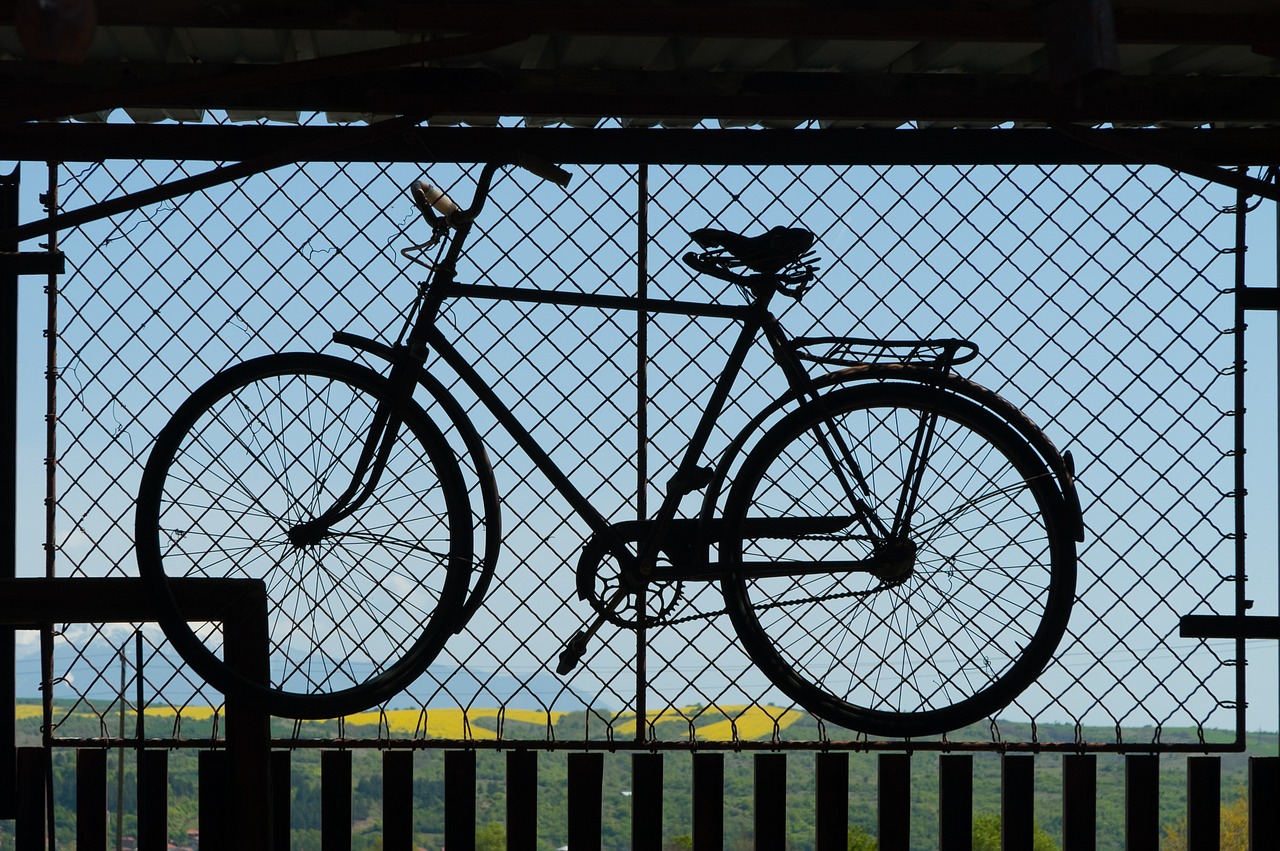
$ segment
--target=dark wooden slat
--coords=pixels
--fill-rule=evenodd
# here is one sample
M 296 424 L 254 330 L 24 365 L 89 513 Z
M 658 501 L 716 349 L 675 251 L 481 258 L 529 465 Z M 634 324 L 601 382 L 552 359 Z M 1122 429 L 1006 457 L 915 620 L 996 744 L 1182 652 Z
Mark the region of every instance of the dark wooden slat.
M 664 756 L 660 753 L 637 753 L 632 755 L 632 778 L 631 791 L 632 813 L 632 848 L 636 851 L 661 851 L 663 835 L 663 778 Z
M 694 851 L 719 851 L 723 848 L 724 830 L 724 761 L 722 753 L 694 753 L 692 760 L 693 796 L 693 841 Z
M 100 748 L 85 748 L 77 750 L 76 771 L 76 851 L 105 851 L 107 843 L 107 750 Z
M 943 851 L 952 851 L 969 848 L 972 842 L 973 808 L 973 756 L 968 754 L 945 754 L 939 756 L 939 848 Z
M 568 803 L 570 816 L 568 827 L 568 845 L 572 848 L 580 848 L 586 851 L 597 851 L 601 848 L 602 834 L 603 754 L 596 752 L 586 753 L 569 753 L 568 758 Z
M 1251 849 L 1260 849 L 1280 838 L 1280 807 L 1276 806 L 1280 798 L 1280 757 L 1250 757 L 1249 762 L 1249 840 Z
M 786 848 L 786 778 L 787 758 L 785 753 L 761 753 L 754 756 L 754 814 L 755 844 L 757 849 Z
M 848 754 L 844 752 L 820 752 L 815 757 L 815 778 L 816 792 L 815 813 L 816 851 L 846 851 L 848 842 L 849 774 Z
M 291 851 L 291 753 L 286 750 L 271 751 L 270 761 L 271 771 L 270 781 L 272 801 L 272 831 L 271 848 L 275 851 Z
M 537 799 L 537 782 L 538 754 L 536 750 L 515 750 L 507 753 L 506 765 L 507 777 L 507 851 L 534 851 L 537 844 L 537 822 L 538 818 Z
M 1214 756 L 1195 756 L 1187 758 L 1187 834 L 1188 848 L 1198 851 L 1215 851 L 1220 847 L 1221 773 L 1221 758 Z
M 138 851 L 166 851 L 168 844 L 168 751 L 160 749 L 144 749 L 138 755 Z
M 1125 756 L 1125 848 L 1129 851 L 1159 851 L 1159 839 L 1160 829 L 1159 814 L 1160 756 L 1152 754 Z
M 227 756 L 224 750 L 201 750 L 198 755 L 198 820 L 202 851 L 229 851 L 229 839 L 227 831 L 228 795 Z
M 382 754 L 383 824 L 383 848 L 387 851 L 413 851 L 413 751 L 389 750 Z
M 15 851 L 45 851 L 46 815 L 46 754 L 44 749 L 36 747 L 21 747 L 16 749 L 16 798 Z
M 1001 818 L 1002 848 L 1006 851 L 1030 851 L 1033 843 L 1034 829 L 1033 803 L 1034 795 L 1034 757 L 1030 755 L 1004 755 L 1002 759 L 1002 814 Z
M 1096 756 L 1091 754 L 1070 754 L 1063 757 L 1063 837 L 1064 847 L 1077 851 L 1093 851 L 1096 847 L 1097 791 Z
M 906 754 L 891 753 L 878 755 L 878 834 L 880 851 L 907 851 L 910 847 L 910 775 L 911 757 Z
M 445 753 L 445 847 L 452 848 L 469 849 L 474 848 L 476 827 L 476 754 L 474 750 L 452 750 Z
M 326 750 L 321 753 L 321 851 L 350 851 L 352 842 L 352 753 L 348 750 Z
M 237 851 L 268 851 L 273 838 L 270 717 L 257 706 L 228 693 L 225 708 L 230 800 L 237 816 L 231 821 L 228 840 Z M 270 681 L 270 668 L 267 602 L 264 589 L 243 585 L 240 600 L 223 618 L 223 656 L 229 667 L 252 681 L 263 683 Z M 186 601 L 178 601 L 186 612 Z M 350 791 L 346 810 L 350 811 Z

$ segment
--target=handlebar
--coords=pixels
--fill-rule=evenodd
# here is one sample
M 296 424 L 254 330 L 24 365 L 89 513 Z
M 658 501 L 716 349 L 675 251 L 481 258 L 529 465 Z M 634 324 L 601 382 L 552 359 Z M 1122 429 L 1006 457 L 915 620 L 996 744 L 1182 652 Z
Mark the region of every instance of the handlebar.
M 415 204 L 433 230 L 439 231 L 449 226 L 458 227 L 470 224 L 479 214 L 487 199 L 492 178 L 498 169 L 510 165 L 516 165 L 543 179 L 566 188 L 572 177 L 571 173 L 542 157 L 526 152 L 518 151 L 500 160 L 487 163 L 482 170 L 471 206 L 464 210 L 439 188 L 423 180 L 416 181 L 410 187 L 410 192 Z

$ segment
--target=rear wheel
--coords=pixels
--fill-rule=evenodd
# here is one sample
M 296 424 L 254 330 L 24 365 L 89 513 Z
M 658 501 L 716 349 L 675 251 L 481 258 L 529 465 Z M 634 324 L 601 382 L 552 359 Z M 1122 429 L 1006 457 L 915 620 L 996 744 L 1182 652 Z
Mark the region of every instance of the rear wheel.
M 386 700 L 418 676 L 439 652 L 463 604 L 472 563 L 471 513 L 459 464 L 440 431 L 417 405 L 410 402 L 375 491 L 353 514 L 323 531 L 305 525 L 327 510 L 349 485 L 376 410 L 392 393 L 388 380 L 361 365 L 319 354 L 280 354 L 245 362 L 216 375 L 182 405 L 158 436 L 144 470 L 136 515 L 136 542 L 141 576 L 159 607 L 161 627 L 185 661 L 220 692 L 246 697 L 273 714 L 298 718 L 327 718 L 362 710 Z M 253 682 L 223 663 L 223 626 L 185 621 L 176 605 L 168 580 L 178 577 L 239 577 L 264 579 L 268 598 L 270 683 Z
M 723 586 L 727 610 L 748 654 L 777 687 L 816 716 L 851 729 L 882 736 L 921 736 L 956 729 L 999 711 L 1035 680 L 1050 659 L 1066 628 L 1075 587 L 1075 550 L 1063 501 L 1051 472 L 1032 448 L 1000 418 L 969 400 L 924 385 L 879 383 L 840 389 L 789 414 L 767 432 L 745 460 L 726 501 L 721 557 L 728 570 Z M 915 499 L 911 524 L 888 543 L 853 520 L 851 489 L 889 528 L 913 490 Z M 850 519 L 842 531 L 813 530 L 814 523 L 759 523 L 825 517 Z M 844 476 L 833 470 L 831 447 L 846 447 L 858 470 L 843 458 Z M 911 463 L 922 436 L 931 433 L 926 465 Z M 767 576 L 790 563 L 809 565 L 809 572 Z M 874 574 L 864 567 L 873 556 L 883 558 Z

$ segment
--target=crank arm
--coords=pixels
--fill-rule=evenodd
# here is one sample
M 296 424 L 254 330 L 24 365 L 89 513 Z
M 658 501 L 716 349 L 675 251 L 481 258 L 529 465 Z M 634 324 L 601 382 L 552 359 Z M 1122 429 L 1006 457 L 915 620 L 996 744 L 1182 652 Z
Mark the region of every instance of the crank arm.
M 606 621 L 605 614 L 597 614 L 594 618 L 572 635 L 566 642 L 564 648 L 559 655 L 556 670 L 557 674 L 563 676 L 571 672 L 578 665 L 585 654 L 590 639 L 596 634 Z M 626 589 L 619 589 L 608 602 L 607 607 L 612 612 L 627 595 Z

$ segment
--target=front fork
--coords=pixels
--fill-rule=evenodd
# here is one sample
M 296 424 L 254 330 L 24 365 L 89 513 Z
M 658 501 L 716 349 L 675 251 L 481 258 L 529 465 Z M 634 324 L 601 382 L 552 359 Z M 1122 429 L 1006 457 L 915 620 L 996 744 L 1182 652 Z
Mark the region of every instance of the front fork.
M 332 505 L 319 515 L 296 525 L 286 532 L 291 544 L 298 548 L 316 545 L 329 535 L 333 526 L 353 514 L 368 501 L 377 487 L 403 423 L 401 412 L 412 396 L 422 362 L 406 351 L 402 351 L 393 364 L 389 379 L 392 390 L 390 397 L 382 399 L 375 410 L 366 441 L 352 473 L 350 485 L 334 500 Z

